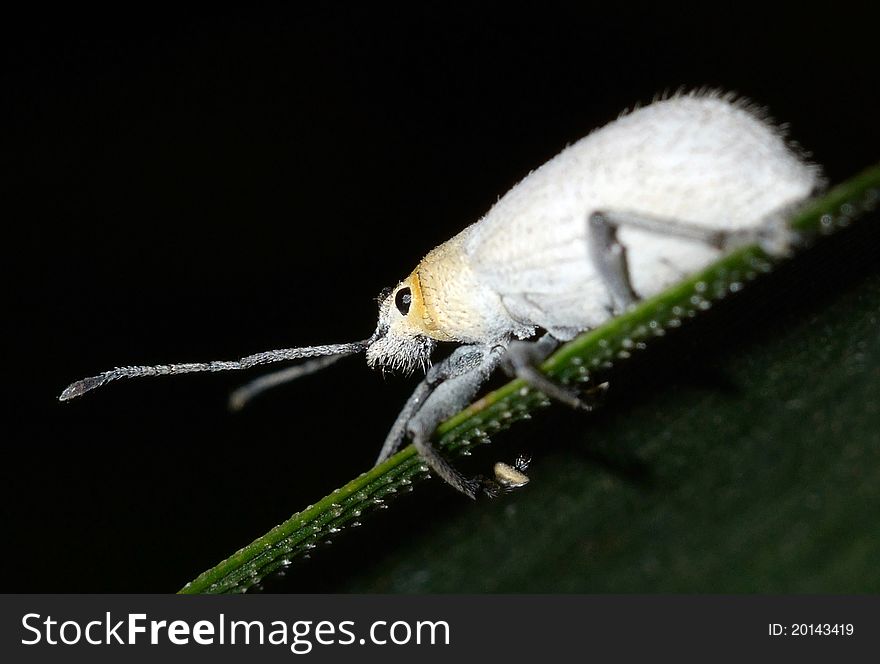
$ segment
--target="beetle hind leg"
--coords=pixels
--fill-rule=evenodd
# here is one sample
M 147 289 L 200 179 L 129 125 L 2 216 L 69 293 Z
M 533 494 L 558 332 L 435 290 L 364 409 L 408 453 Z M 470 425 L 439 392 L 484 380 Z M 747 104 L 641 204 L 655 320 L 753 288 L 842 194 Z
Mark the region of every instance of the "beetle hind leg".
M 788 227 L 787 219 L 796 207 L 787 206 L 763 218 L 762 222 L 753 227 L 731 230 L 709 228 L 690 222 L 629 212 L 601 210 L 592 212 L 587 219 L 587 238 L 589 257 L 606 287 L 613 303 L 612 312 L 619 313 L 626 310 L 642 299 L 632 286 L 626 248 L 619 241 L 617 235 L 620 227 L 630 227 L 658 235 L 692 241 L 723 251 L 750 244 L 757 244 L 770 255 L 786 256 L 801 239 Z

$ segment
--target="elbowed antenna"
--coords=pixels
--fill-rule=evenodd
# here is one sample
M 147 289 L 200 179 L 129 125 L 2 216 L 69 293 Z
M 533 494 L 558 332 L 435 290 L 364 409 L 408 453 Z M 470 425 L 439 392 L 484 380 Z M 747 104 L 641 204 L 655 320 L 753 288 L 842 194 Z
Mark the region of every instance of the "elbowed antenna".
M 260 365 L 284 361 L 316 357 L 333 356 L 341 357 L 365 351 L 372 339 L 362 341 L 342 344 L 272 350 L 244 357 L 236 361 L 213 361 L 206 363 L 189 363 L 164 365 L 119 367 L 94 376 L 82 379 L 71 384 L 59 396 L 60 401 L 71 400 L 115 380 L 122 378 L 133 378 L 187 373 L 244 370 Z

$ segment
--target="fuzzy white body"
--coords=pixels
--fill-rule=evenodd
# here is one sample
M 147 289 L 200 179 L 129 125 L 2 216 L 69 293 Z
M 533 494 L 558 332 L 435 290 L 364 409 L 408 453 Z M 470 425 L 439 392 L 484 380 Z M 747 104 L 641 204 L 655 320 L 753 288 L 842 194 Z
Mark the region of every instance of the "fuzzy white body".
M 588 253 L 587 220 L 594 211 L 638 213 L 720 230 L 742 230 L 757 227 L 811 195 L 823 181 L 818 167 L 807 163 L 787 145 L 780 130 L 743 105 L 717 95 L 685 95 L 662 100 L 625 115 L 570 146 L 518 183 L 480 220 L 425 257 L 422 273 L 439 272 L 430 307 L 455 323 L 447 326 L 447 337 L 463 342 L 488 342 L 494 339 L 531 336 L 535 327 L 545 328 L 560 340 L 568 340 L 581 331 L 598 326 L 611 316 L 612 299 Z M 627 250 L 632 286 L 641 297 L 650 296 L 717 259 L 719 251 L 702 243 L 623 227 L 617 236 Z M 453 256 L 456 270 L 442 269 Z

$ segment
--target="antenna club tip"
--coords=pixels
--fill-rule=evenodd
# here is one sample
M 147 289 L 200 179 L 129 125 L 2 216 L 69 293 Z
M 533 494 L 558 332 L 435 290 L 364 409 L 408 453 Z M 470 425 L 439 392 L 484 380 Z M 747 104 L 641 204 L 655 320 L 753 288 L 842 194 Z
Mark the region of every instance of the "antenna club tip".
M 56 398 L 62 402 L 71 400 L 82 395 L 84 391 L 81 381 L 72 384 L 65 388 L 61 394 Z
M 106 381 L 102 375 L 90 378 L 82 379 L 71 384 L 59 395 L 58 400 L 63 402 L 68 401 L 81 396 L 85 393 L 103 385 Z

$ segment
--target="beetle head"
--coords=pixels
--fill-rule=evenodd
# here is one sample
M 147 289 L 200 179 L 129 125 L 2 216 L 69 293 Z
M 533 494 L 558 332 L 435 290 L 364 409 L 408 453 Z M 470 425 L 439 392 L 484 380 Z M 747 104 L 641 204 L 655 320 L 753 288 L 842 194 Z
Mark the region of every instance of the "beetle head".
M 409 373 L 419 366 L 425 369 L 430 363 L 430 356 L 436 345 L 436 340 L 428 336 L 423 303 L 417 273 L 413 274 L 393 289 L 387 289 L 379 295 L 379 317 L 376 331 L 369 341 L 366 353 L 368 364 L 373 367 L 378 367 Z

